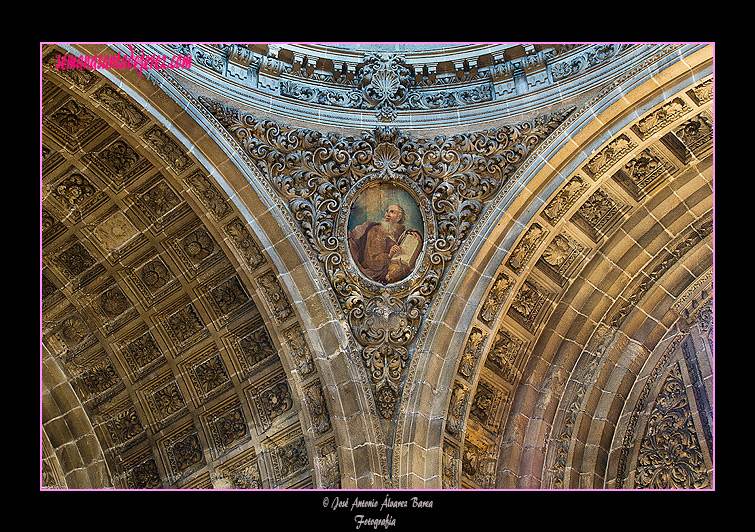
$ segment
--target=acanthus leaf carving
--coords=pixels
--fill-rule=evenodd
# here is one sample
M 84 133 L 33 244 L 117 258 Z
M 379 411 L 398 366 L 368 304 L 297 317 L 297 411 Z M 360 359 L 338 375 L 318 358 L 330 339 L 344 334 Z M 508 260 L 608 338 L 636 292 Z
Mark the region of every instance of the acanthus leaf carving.
M 710 488 L 711 484 L 695 426 L 693 420 L 689 401 L 678 362 L 671 369 L 664 382 L 648 421 L 646 432 L 639 449 L 635 487 L 642 489 L 694 489 Z
M 562 110 L 521 123 L 475 133 L 415 139 L 397 129 L 383 126 L 357 136 L 346 136 L 290 127 L 242 113 L 216 101 L 200 96 L 200 101 L 229 133 L 260 171 L 288 209 L 327 277 L 343 311 L 375 390 L 380 415 L 387 419 L 394 418 L 400 390 L 422 320 L 445 272 L 488 204 L 509 181 L 521 164 L 569 115 L 574 109 Z M 424 223 L 422 250 L 412 273 L 399 282 L 376 282 L 362 275 L 352 260 L 347 242 L 347 224 L 352 204 L 362 191 L 383 183 L 401 188 L 415 200 Z M 373 98 L 394 104 L 401 102 L 404 93 L 391 85 L 371 93 Z
M 488 82 L 472 87 L 449 90 L 417 91 L 418 80 L 402 55 L 388 54 L 370 54 L 365 56 L 355 78 L 353 87 L 344 90 L 318 86 L 304 85 L 290 80 L 280 81 L 280 94 L 301 101 L 343 108 L 362 109 L 373 109 L 379 121 L 388 122 L 395 120 L 398 110 L 411 109 L 439 109 L 450 108 L 482 102 L 492 101 L 494 97 L 492 84 Z

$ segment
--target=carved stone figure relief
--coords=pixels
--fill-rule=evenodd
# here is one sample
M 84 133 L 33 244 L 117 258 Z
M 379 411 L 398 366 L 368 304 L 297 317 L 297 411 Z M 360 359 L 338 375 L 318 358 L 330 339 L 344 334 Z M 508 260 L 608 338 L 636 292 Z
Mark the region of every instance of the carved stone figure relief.
M 334 440 L 329 440 L 317 446 L 316 457 L 316 463 L 320 473 L 321 485 L 326 489 L 341 489 L 341 483 L 340 472 L 338 460 L 338 448 Z
M 459 449 L 456 445 L 444 439 L 443 445 L 442 466 L 442 485 L 443 489 L 455 489 L 459 487 L 460 454 Z
M 491 326 L 496 319 L 500 310 L 503 305 L 513 283 L 512 279 L 508 277 L 504 272 L 499 273 L 490 290 L 480 307 L 478 314 L 478 319 L 486 325 Z
M 461 354 L 458 369 L 458 374 L 472 382 L 482 355 L 487 334 L 478 327 L 473 327 L 466 344 Z
M 487 355 L 486 362 L 486 366 L 503 379 L 512 384 L 517 383 L 522 374 L 519 365 L 522 352 L 523 342 L 512 335 L 507 331 L 499 329 L 495 335 L 492 345 Z

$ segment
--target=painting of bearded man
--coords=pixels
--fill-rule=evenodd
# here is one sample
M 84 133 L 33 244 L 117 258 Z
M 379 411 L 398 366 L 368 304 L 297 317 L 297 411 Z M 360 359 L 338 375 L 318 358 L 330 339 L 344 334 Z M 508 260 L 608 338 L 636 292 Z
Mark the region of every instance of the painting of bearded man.
M 422 246 L 422 235 L 417 229 L 406 229 L 406 210 L 396 202 L 388 205 L 381 220 L 366 221 L 356 226 L 348 232 L 348 244 L 352 258 L 363 274 L 372 280 L 384 284 L 399 282 L 405 278 L 413 271 Z

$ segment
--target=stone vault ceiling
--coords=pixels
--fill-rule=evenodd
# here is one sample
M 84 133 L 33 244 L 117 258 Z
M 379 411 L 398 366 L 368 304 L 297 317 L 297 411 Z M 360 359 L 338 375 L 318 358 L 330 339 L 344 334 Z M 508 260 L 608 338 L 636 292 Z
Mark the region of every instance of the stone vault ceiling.
M 713 476 L 713 89 L 711 45 L 691 45 L 333 44 L 141 45 L 137 51 L 191 54 L 191 70 L 129 72 L 56 69 L 57 54 L 129 53 L 123 45 L 43 45 L 42 50 L 41 274 L 42 486 L 58 488 L 711 488 Z M 347 235 L 351 217 L 369 191 L 400 193 L 414 202 L 423 242 L 416 265 L 399 280 L 375 281 L 357 268 Z

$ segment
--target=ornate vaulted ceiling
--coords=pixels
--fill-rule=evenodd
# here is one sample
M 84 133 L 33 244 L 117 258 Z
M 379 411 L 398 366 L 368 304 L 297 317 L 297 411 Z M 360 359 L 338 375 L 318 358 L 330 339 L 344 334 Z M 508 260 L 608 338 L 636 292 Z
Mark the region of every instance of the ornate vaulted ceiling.
M 42 486 L 61 488 L 707 488 L 713 485 L 713 54 L 711 45 L 267 45 L 48 45 L 42 46 L 41 278 Z M 375 199 L 402 198 L 422 242 L 417 257 L 401 278 L 370 278 L 358 264 L 350 233 L 363 209 L 386 208 Z M 191 68 L 174 70 L 60 69 L 59 55 L 126 55 L 137 53 L 192 56 Z

